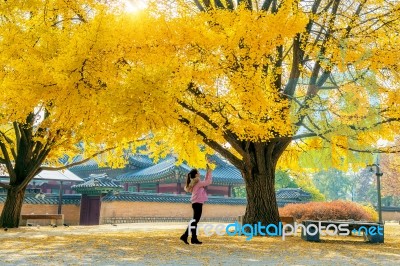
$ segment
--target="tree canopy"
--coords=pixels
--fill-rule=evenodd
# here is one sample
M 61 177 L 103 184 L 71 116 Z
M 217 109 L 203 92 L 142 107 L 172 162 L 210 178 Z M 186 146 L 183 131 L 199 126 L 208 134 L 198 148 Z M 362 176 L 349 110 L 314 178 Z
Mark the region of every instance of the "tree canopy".
M 271 142 L 280 138 L 289 138 L 293 140 L 281 159 L 280 165 L 299 170 L 307 165 L 333 167 L 345 170 L 351 161 L 356 168 L 372 160 L 371 152 L 396 152 L 398 148 L 378 149 L 376 142 L 382 138 L 392 140 L 399 131 L 398 80 L 398 32 L 399 4 L 395 1 L 368 0 L 364 1 L 319 0 L 311 1 L 285 1 L 267 0 L 257 5 L 252 1 L 194 1 L 192 5 L 187 1 L 173 1 L 157 7 L 149 5 L 155 20 L 143 19 L 135 38 L 136 48 L 145 53 L 145 58 L 138 53 L 128 60 L 134 67 L 143 69 L 142 76 L 153 97 L 162 99 L 159 106 L 164 117 L 164 123 L 172 126 L 177 135 L 162 133 L 160 139 L 170 136 L 168 140 L 179 151 L 182 146 L 176 136 L 203 142 L 226 157 L 237 166 L 242 165 L 248 143 Z M 186 149 L 179 154 L 191 161 L 186 150 L 196 150 L 185 142 Z M 162 107 L 165 97 L 177 100 L 178 105 L 169 103 Z M 177 118 L 184 127 L 172 121 L 168 117 Z
M 156 22 L 140 26 L 147 29 L 135 48 L 146 49 L 146 57 L 136 58 L 134 65 L 145 68 L 143 79 L 157 71 L 167 74 L 156 80 L 149 79 L 152 97 L 165 96 L 176 99 L 176 104 L 163 108 L 163 118 L 176 134 L 161 133 L 157 148 L 164 150 L 162 142 L 173 145 L 180 158 L 195 159 L 196 142 L 203 143 L 226 158 L 242 171 L 246 184 L 249 205 L 244 218 L 249 222 L 264 221 L 277 222 L 277 209 L 270 203 L 276 201 L 273 194 L 275 170 L 279 162 L 279 166 L 299 171 L 306 167 L 334 167 L 340 170 L 346 170 L 350 164 L 355 168 L 371 163 L 373 152 L 399 152 L 398 147 L 379 148 L 376 143 L 382 138 L 392 140 L 399 131 L 398 70 L 399 66 L 398 58 L 400 5 L 398 1 L 381 0 L 344 1 L 338 0 L 285 1 L 266 0 L 258 4 L 253 1 L 194 1 L 192 5 L 186 1 L 176 1 L 150 6 Z
M 399 34 L 400 2 L 393 0 L 266 0 L 262 1 L 204 0 L 149 1 L 148 8 L 130 15 L 122 12 L 118 0 L 105 3 L 96 1 L 54 2 L 36 1 L 7 1 L 0 6 L 1 105 L 0 110 L 0 162 L 5 164 L 10 175 L 10 184 L 1 184 L 13 193 L 22 191 L 31 178 L 40 170 L 43 163 L 56 163 L 61 155 L 83 149 L 88 154 L 152 133 L 149 151 L 162 156 L 172 151 L 193 166 L 205 165 L 204 153 L 216 151 L 241 170 L 246 183 L 248 205 L 244 222 L 279 222 L 274 189 L 276 167 L 283 167 L 298 171 L 305 167 L 326 166 L 345 170 L 351 162 L 354 167 L 367 164 L 372 152 L 398 152 L 398 147 L 377 148 L 377 141 L 382 138 L 392 140 L 399 131 L 400 112 L 399 103 Z
M 143 132 L 148 133 L 150 128 L 146 119 L 141 119 L 140 99 L 133 97 L 131 90 L 127 91 L 124 79 L 127 71 L 123 57 L 129 47 L 131 29 L 123 16 L 119 17 L 119 7 L 96 1 L 4 1 L 0 6 L 0 162 L 6 169 L 10 178 L 9 182 L 0 184 L 9 191 L 0 222 L 0 226 L 18 227 L 19 215 L 26 186 L 34 176 L 44 169 L 48 170 L 61 169 L 77 163 L 72 161 L 76 154 L 83 154 L 86 159 L 112 149 L 115 161 L 122 160 L 122 147 L 124 143 L 143 137 Z M 136 117 L 127 126 L 126 118 Z M 120 109 L 122 105 L 136 107 L 128 109 Z M 67 160 L 59 161 L 62 156 Z

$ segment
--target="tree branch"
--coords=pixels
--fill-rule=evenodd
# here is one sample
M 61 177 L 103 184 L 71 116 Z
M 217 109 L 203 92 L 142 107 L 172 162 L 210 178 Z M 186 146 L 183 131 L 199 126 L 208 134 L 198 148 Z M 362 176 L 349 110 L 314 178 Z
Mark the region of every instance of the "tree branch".
M 289 96 L 293 96 L 300 76 L 300 70 L 299 68 L 301 60 L 301 55 L 300 38 L 300 34 L 297 34 L 293 41 L 292 50 L 293 48 L 293 55 L 290 74 L 289 79 L 286 85 L 284 90 L 284 94 Z
M 103 150 L 98 152 L 92 155 L 85 159 L 78 162 L 73 163 L 59 167 L 39 167 L 40 171 L 45 171 L 43 170 L 50 171 L 57 171 L 62 170 L 78 165 L 82 164 L 99 155 L 107 152 L 112 150 L 116 148 L 116 146 Z
M 339 147 L 339 148 L 356 152 L 363 153 L 396 153 L 400 153 L 400 150 L 396 150 L 392 151 L 388 150 L 374 149 L 360 149 L 348 147 L 343 147 L 345 146 L 336 143 L 335 146 Z M 327 140 L 329 143 L 333 143 L 331 141 L 325 138 L 323 139 Z M 322 137 L 321 135 L 320 137 Z
M 226 0 L 227 5 L 227 9 L 230 10 L 234 10 L 235 7 L 234 6 L 233 0 Z
M 265 0 L 261 8 L 261 10 L 266 11 L 268 11 L 273 1 L 274 0 Z
M 181 116 L 179 119 L 180 122 L 189 127 L 193 127 L 198 135 L 202 137 L 205 144 L 219 153 L 229 161 L 235 166 L 240 169 L 242 168 L 242 161 L 229 151 L 221 145 L 215 141 L 211 139 L 209 139 L 205 133 L 199 129 L 191 125 L 190 121 L 187 119 Z
M 238 6 L 242 4 L 243 2 L 244 4 L 246 9 L 251 10 L 252 10 L 253 7 L 252 0 L 237 0 Z
M 214 3 L 215 1 L 215 6 L 218 8 L 225 9 L 225 7 L 221 1 L 219 0 L 215 0 Z
M 285 151 L 287 147 L 291 142 L 293 139 L 290 137 L 286 137 L 284 138 L 280 138 L 280 140 L 275 144 L 272 155 L 274 159 L 275 162 L 277 162 L 280 157 L 284 151 Z
M 296 140 L 305 138 L 318 136 L 318 134 L 314 132 L 310 133 L 306 133 L 298 135 L 296 135 L 292 137 L 292 140 Z
M 199 1 L 200 0 L 194 0 L 195 3 L 197 7 L 201 12 L 205 12 L 206 10 L 201 4 Z
M 20 130 L 20 129 L 17 122 L 13 122 L 13 124 L 16 140 L 16 149 L 18 152 L 19 148 L 21 139 Z
M 13 156 L 14 161 L 16 160 L 17 156 L 15 150 L 12 146 L 14 146 L 14 142 L 8 137 L 6 135 L 4 132 L 0 131 L 0 133 L 8 144 L 9 144 L 12 156 Z
M 225 140 L 243 157 L 247 156 L 246 155 L 246 153 L 241 144 L 243 144 L 242 141 L 240 141 L 234 133 L 229 130 L 224 130 L 223 135 Z
M 383 124 L 394 122 L 400 122 L 400 118 L 387 118 L 389 119 L 385 120 L 375 123 L 370 127 L 356 127 L 355 125 L 351 125 L 350 128 L 354 130 L 359 130 L 363 131 L 371 129 L 373 129 L 373 128 Z
M 0 147 L 2 151 L 4 157 L 5 163 L 8 173 L 10 177 L 10 182 L 16 180 L 16 174 L 13 168 L 8 152 L 5 144 L 1 141 L 0 142 Z
M 201 117 L 202 118 L 215 129 L 219 129 L 219 125 L 213 122 L 207 115 L 202 112 L 199 111 L 192 106 L 190 106 L 182 101 L 181 100 L 177 100 L 178 104 L 180 105 L 187 110 Z

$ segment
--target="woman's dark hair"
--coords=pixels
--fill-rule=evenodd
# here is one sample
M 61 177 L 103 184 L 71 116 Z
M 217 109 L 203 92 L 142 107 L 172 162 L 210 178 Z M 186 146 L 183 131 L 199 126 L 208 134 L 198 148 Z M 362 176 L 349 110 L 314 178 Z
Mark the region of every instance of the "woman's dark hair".
M 186 187 L 188 187 L 190 183 L 190 180 L 196 177 L 196 175 L 198 172 L 198 170 L 197 169 L 193 169 L 188 173 L 186 183 Z

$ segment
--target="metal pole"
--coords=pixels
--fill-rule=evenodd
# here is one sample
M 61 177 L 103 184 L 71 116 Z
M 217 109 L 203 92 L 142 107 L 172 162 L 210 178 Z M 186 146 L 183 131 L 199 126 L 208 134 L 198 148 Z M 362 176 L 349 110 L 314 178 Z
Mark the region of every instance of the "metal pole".
M 58 208 L 58 214 L 61 214 L 62 204 L 63 187 L 63 181 L 60 181 L 59 197 Z
M 379 162 L 379 157 L 377 157 L 376 164 L 368 165 L 370 168 L 372 173 L 374 165 L 376 168 L 376 172 L 375 172 L 377 179 L 377 188 L 378 200 L 377 209 L 378 207 L 379 223 L 382 224 L 383 224 L 382 217 L 382 213 L 381 194 L 381 186 L 380 182 L 381 176 L 384 174 L 380 171 Z
M 377 170 L 376 174 L 377 178 L 377 182 L 378 198 L 378 209 L 379 219 L 379 223 L 382 224 L 382 214 L 381 197 L 381 192 L 380 177 L 384 174 L 380 172 L 380 169 L 378 163 L 377 166 Z

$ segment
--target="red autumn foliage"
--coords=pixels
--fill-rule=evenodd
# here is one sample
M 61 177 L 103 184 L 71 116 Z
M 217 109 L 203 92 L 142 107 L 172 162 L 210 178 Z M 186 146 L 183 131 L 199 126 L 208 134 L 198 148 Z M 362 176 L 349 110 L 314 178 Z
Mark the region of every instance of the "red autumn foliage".
M 294 217 L 297 221 L 308 220 L 349 220 L 351 219 L 357 221 L 373 221 L 374 219 L 371 214 L 361 205 L 354 202 L 345 201 L 337 200 L 338 201 L 326 202 L 312 202 L 301 204 L 289 204 L 284 207 L 279 209 L 280 216 L 289 216 Z

